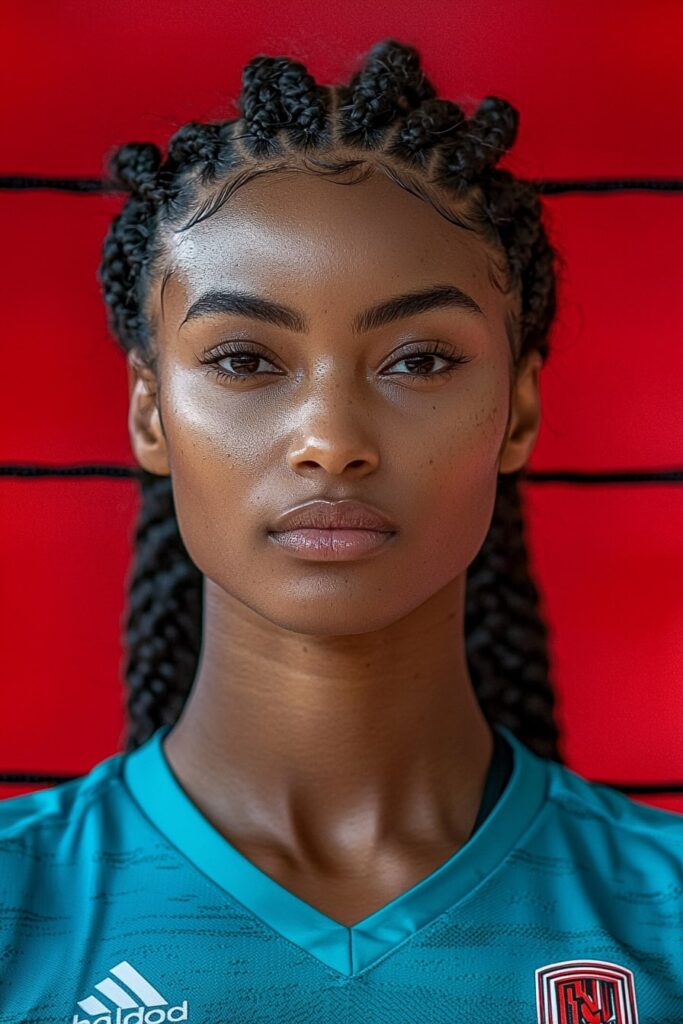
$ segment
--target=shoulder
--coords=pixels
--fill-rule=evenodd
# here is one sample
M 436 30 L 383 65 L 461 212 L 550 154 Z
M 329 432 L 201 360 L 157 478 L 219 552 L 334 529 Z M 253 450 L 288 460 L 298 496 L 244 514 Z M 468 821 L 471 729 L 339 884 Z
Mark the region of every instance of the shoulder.
M 577 818 L 589 818 L 607 823 L 614 827 L 628 831 L 665 835 L 675 844 L 683 844 L 683 815 L 638 802 L 614 787 L 590 781 L 574 770 L 554 762 L 549 762 L 549 780 L 548 797 L 560 805 L 566 813 Z
M 535 780 L 542 792 L 539 809 L 527 833 L 528 837 L 548 832 L 558 835 L 574 832 L 589 839 L 613 837 L 622 849 L 632 846 L 635 850 L 643 844 L 657 846 L 683 863 L 683 815 L 639 802 L 615 787 L 591 781 L 569 766 L 538 756 L 506 727 L 498 727 L 514 750 L 514 776 Z M 530 788 L 517 785 L 516 792 L 526 798 Z
M 0 801 L 0 865 L 9 858 L 34 857 L 42 850 L 48 858 L 60 854 L 65 859 L 88 838 L 95 842 L 95 834 L 106 828 L 106 818 L 122 787 L 122 767 L 123 754 L 115 754 L 99 763 L 84 776 L 56 786 Z M 0 876 L 7 875 L 3 869 Z
M 600 858 L 606 871 L 632 868 L 635 873 L 645 872 L 650 876 L 683 876 L 683 815 L 640 803 L 615 788 L 590 781 L 571 769 L 553 762 L 548 762 L 547 814 L 558 834 L 570 842 L 578 859 L 584 851 L 587 858 Z

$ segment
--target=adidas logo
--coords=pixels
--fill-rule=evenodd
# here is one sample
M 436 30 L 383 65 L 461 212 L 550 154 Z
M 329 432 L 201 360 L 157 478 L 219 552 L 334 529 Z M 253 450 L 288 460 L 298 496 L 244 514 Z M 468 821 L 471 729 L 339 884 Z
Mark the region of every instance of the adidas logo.
M 108 971 L 116 980 L 107 976 L 93 987 L 114 1006 L 113 1010 L 94 994 L 77 1003 L 87 1016 L 83 1018 L 75 1012 L 71 1024 L 158 1024 L 188 1020 L 188 1004 L 186 999 L 181 1005 L 169 1007 L 168 1001 L 125 959 Z

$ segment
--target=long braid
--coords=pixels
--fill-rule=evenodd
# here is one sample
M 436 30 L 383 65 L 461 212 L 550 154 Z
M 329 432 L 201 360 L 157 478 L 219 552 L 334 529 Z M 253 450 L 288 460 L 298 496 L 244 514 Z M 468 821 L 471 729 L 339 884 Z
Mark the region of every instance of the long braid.
M 491 526 L 481 549 L 468 569 L 466 596 L 465 628 L 467 660 L 477 697 L 487 720 L 505 725 L 541 756 L 561 761 L 558 749 L 559 732 L 554 717 L 555 696 L 549 682 L 548 630 L 539 612 L 539 593 L 529 571 L 519 484 L 522 473 L 500 474 Z
M 492 256 L 489 273 L 492 284 L 503 289 L 517 288 L 522 298 L 519 321 L 509 334 L 515 363 L 533 349 L 548 357 L 550 328 L 555 314 L 555 253 L 544 230 L 540 199 L 530 184 L 495 166 L 517 136 L 518 114 L 506 100 L 487 96 L 469 118 L 457 103 L 437 97 L 414 48 L 390 39 L 376 43 L 347 85 L 319 86 L 303 65 L 285 57 L 255 56 L 243 70 L 238 119 L 206 124 L 190 121 L 169 140 L 166 159 L 150 143 L 131 143 L 116 150 L 108 167 L 112 182 L 132 193 L 105 239 L 100 277 L 112 331 L 125 351 L 135 348 L 142 362 L 156 366 L 144 308 L 149 285 L 163 264 L 165 230 L 181 231 L 212 214 L 244 183 L 257 175 L 294 167 L 316 174 L 336 174 L 354 167 L 381 170 L 399 185 L 423 198 L 454 223 L 479 234 L 490 250 L 505 255 L 499 266 Z M 477 696 L 487 720 L 504 724 L 531 750 L 560 762 L 559 730 L 554 718 L 555 698 L 549 677 L 548 632 L 539 610 L 539 592 L 530 574 L 519 485 L 523 472 L 500 475 L 490 532 L 468 571 L 465 620 L 466 654 Z M 140 746 L 160 724 L 176 722 L 196 674 L 202 630 L 202 575 L 188 555 L 178 531 L 170 479 L 143 472 L 134 568 L 129 579 L 129 608 L 127 622 L 128 750 Z M 458 212 L 444 202 L 444 195 L 459 199 Z
M 142 470 L 140 476 L 142 501 L 135 534 L 136 557 L 128 583 L 130 596 L 126 620 L 126 641 L 128 656 L 125 669 L 128 686 L 127 712 L 129 724 L 126 749 L 135 749 L 160 726 L 177 720 L 195 676 L 201 641 L 201 627 L 203 607 L 203 575 L 190 558 L 180 535 L 175 513 L 170 477 L 154 475 Z

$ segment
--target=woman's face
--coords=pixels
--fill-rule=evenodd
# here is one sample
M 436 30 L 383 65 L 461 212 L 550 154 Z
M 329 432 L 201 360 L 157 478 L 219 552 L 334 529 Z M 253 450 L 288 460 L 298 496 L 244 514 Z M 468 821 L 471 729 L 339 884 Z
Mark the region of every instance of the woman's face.
M 478 553 L 491 524 L 499 467 L 511 472 L 525 464 L 538 430 L 538 358 L 515 384 L 505 319 L 519 300 L 496 291 L 489 281 L 486 250 L 479 238 L 445 220 L 429 205 L 377 173 L 359 184 L 342 184 L 297 171 L 257 177 L 240 188 L 218 212 L 170 241 L 167 280 L 154 286 L 149 300 L 159 356 L 157 387 L 163 427 L 151 397 L 131 370 L 131 438 L 138 462 L 152 472 L 171 475 L 179 529 L 193 562 L 217 586 L 275 625 L 304 634 L 343 635 L 376 631 L 402 618 L 462 575 Z M 339 562 L 301 560 L 268 538 L 276 518 L 293 506 L 316 498 L 365 500 L 385 512 L 396 526 L 396 536 L 371 557 Z M 458 288 L 468 300 L 359 328 L 360 314 L 401 294 L 438 286 Z M 292 310 L 285 322 L 269 322 L 241 313 L 208 308 L 207 293 L 244 292 Z M 219 356 L 217 346 L 248 341 L 250 355 Z M 453 364 L 433 351 L 436 342 L 467 361 Z M 405 351 L 417 342 L 421 356 Z

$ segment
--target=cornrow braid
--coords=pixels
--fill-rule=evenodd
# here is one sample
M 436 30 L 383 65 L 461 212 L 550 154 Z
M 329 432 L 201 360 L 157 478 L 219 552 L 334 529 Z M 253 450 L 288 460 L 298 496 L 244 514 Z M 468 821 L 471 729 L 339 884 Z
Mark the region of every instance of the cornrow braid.
M 224 140 L 222 136 L 220 125 L 193 121 L 182 126 L 169 140 L 167 150 L 167 162 L 164 169 L 168 173 L 196 163 L 207 165 L 212 168 L 219 156 Z
M 484 172 L 492 169 L 515 138 L 517 127 L 517 114 L 509 104 L 495 97 L 487 97 L 480 105 L 475 114 L 464 123 L 454 137 L 440 147 L 431 170 L 432 174 L 445 185 L 455 190 L 457 195 L 463 195 Z
M 387 146 L 387 153 L 404 161 L 425 168 L 434 146 L 444 143 L 446 134 L 453 135 L 465 122 L 465 115 L 458 105 L 450 101 L 439 98 L 427 99 L 418 107 L 408 113 L 394 138 Z
M 388 38 L 376 44 L 347 84 L 320 87 L 302 64 L 281 56 L 257 55 L 243 68 L 239 118 L 210 124 L 193 121 L 179 129 L 169 141 L 166 160 L 152 144 L 134 143 L 117 149 L 109 165 L 110 177 L 130 195 L 105 238 L 99 275 L 112 331 L 122 347 L 153 367 L 155 358 L 144 308 L 150 285 L 163 271 L 166 233 L 182 231 L 217 211 L 241 185 L 260 174 L 293 168 L 325 176 L 355 170 L 366 176 L 376 168 L 461 227 L 478 234 L 491 253 L 489 276 L 495 288 L 518 290 L 521 302 L 518 322 L 507 326 L 515 363 L 535 349 L 546 359 L 556 306 L 555 253 L 544 229 L 540 199 L 531 184 L 496 166 L 517 136 L 518 114 L 507 101 L 488 95 L 468 118 L 458 104 L 439 98 L 423 71 L 415 48 Z M 525 745 L 543 756 L 561 762 L 545 627 L 525 543 L 519 473 L 500 474 L 490 532 L 467 574 L 465 637 L 468 662 L 477 698 L 488 721 L 505 723 Z M 192 562 L 179 534 L 169 479 L 143 473 L 134 567 L 130 576 L 126 674 L 128 719 L 127 750 L 136 749 L 162 724 L 176 721 L 196 675 L 202 631 L 201 574 Z M 457 210 L 443 196 L 458 200 Z
M 318 86 L 302 64 L 280 57 L 276 58 L 260 55 L 253 59 L 243 70 L 240 109 L 247 130 L 241 137 L 251 156 L 261 157 L 284 153 L 284 148 L 276 133 L 284 130 L 292 145 L 300 149 L 319 144 L 324 133 L 328 115 L 328 107 L 325 91 Z
M 556 289 L 555 266 L 557 255 L 550 244 L 543 226 L 541 216 L 541 203 L 538 195 L 528 183 L 514 178 L 510 172 L 497 169 L 488 176 L 488 214 L 496 226 L 507 256 L 512 277 L 520 281 L 524 299 L 521 325 L 522 355 L 536 348 L 545 360 L 549 354 L 549 332 L 556 313 Z
M 388 127 L 404 114 L 418 107 L 420 103 L 435 96 L 435 89 L 425 76 L 420 66 L 419 55 L 414 47 L 379 43 L 372 48 L 364 67 L 353 75 L 348 87 L 342 87 L 342 101 L 338 112 L 341 133 L 345 139 L 361 147 L 374 148 L 380 145 Z
M 160 198 L 160 191 L 157 179 L 158 172 L 162 162 L 161 152 L 155 144 L 145 143 L 130 143 L 119 148 L 113 156 L 109 166 L 111 174 L 115 182 L 147 201 L 154 202 Z
M 120 214 L 113 220 L 104 242 L 99 274 L 113 332 L 127 351 L 135 347 L 145 352 L 147 346 L 147 326 L 142 309 L 146 272 L 152 257 L 150 242 L 153 232 L 152 224 L 158 203 L 166 195 L 160 181 L 161 151 L 152 143 L 130 143 L 121 147 L 113 154 L 108 166 L 108 176 L 111 186 L 130 191 L 131 195 Z

